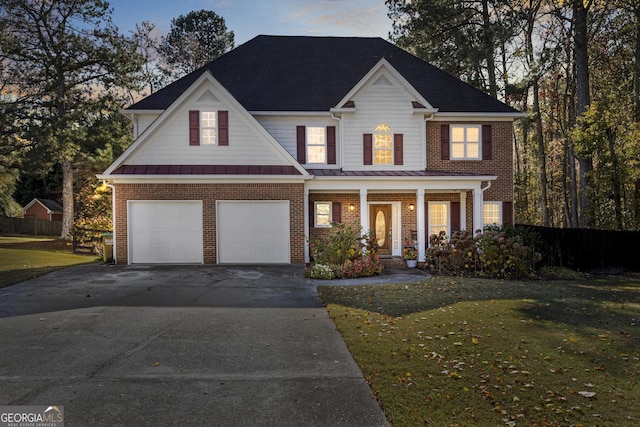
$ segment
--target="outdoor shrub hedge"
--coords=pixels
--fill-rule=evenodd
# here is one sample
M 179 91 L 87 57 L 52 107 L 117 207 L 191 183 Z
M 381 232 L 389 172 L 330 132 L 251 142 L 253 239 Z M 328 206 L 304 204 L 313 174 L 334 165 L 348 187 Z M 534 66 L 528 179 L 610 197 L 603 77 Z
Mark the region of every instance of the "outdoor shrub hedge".
M 473 275 L 498 278 L 521 279 L 533 276 L 536 264 L 540 261 L 541 257 L 534 249 L 524 243 L 525 238 L 512 228 L 506 229 L 495 227 L 491 227 L 473 237 L 469 231 L 454 232 L 449 240 L 444 232 L 430 237 L 430 246 L 426 251 L 426 266 L 431 272 L 459 275 Z M 532 235 L 526 237 L 532 240 Z
M 370 238 L 367 234 L 363 234 L 361 228 L 355 224 L 332 223 L 331 231 L 322 237 L 310 240 L 309 244 L 312 259 L 312 263 L 305 272 L 305 277 L 319 279 L 330 280 L 336 278 L 346 278 L 369 277 L 382 273 L 383 267 L 376 255 L 377 247 L 374 240 Z

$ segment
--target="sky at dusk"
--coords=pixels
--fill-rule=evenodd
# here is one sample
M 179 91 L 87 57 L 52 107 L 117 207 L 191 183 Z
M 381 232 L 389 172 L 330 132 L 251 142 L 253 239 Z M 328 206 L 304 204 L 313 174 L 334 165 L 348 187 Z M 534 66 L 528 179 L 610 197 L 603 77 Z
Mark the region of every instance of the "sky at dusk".
M 115 25 L 119 27 L 121 33 L 127 34 L 135 28 L 135 24 L 144 21 L 152 21 L 162 35 L 167 33 L 172 19 L 196 10 L 204 9 L 213 11 L 224 18 L 228 29 L 234 32 L 236 45 L 240 45 L 260 34 L 275 35 L 328 36 L 380 37 L 387 39 L 392 27 L 391 21 L 387 16 L 388 9 L 383 0 L 172 0 L 107 0 L 113 9 L 112 18 Z

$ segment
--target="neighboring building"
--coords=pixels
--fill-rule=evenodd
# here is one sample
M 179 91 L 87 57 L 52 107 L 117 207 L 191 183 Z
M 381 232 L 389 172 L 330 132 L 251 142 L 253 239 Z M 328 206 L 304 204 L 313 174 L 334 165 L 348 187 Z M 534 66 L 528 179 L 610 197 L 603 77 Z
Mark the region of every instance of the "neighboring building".
M 32 218 L 49 221 L 62 221 L 63 213 L 63 207 L 57 202 L 53 200 L 37 198 L 35 198 L 23 208 L 23 213 L 25 218 Z
M 310 260 L 307 239 L 316 237 L 331 227 L 331 222 L 359 222 L 365 231 L 374 230 L 383 254 L 400 255 L 405 240 L 417 239 L 421 262 L 428 235 L 442 231 L 481 229 L 485 223 L 509 223 L 513 221 L 513 121 L 523 114 L 379 38 L 259 36 L 124 110 L 134 123 L 135 143 L 99 177 L 114 186 L 115 259 L 119 263 L 302 263 Z

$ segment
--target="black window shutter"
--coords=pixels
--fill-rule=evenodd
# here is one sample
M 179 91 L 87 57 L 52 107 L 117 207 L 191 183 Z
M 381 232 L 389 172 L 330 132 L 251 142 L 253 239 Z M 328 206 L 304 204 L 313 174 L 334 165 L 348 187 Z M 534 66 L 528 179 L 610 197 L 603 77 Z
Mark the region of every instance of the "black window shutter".
M 482 160 L 492 160 L 492 125 L 482 125 Z
M 308 205 L 309 215 L 309 228 L 313 228 L 315 225 L 315 205 L 313 201 L 309 201 Z
M 502 206 L 502 211 L 503 225 L 513 225 L 513 210 L 512 206 L 513 206 L 511 201 L 503 201 Z
M 327 136 L 327 164 L 336 164 L 336 126 L 327 126 L 326 130 Z
M 218 146 L 229 146 L 229 134 L 228 115 L 228 111 L 218 111 Z
M 373 165 L 373 134 L 363 134 L 363 165 Z
M 451 213 L 450 211 L 451 227 L 451 233 L 461 230 L 461 211 L 460 213 L 461 203 L 459 202 L 451 202 L 450 205 Z
M 296 132 L 297 144 L 297 158 L 298 162 L 302 164 L 306 164 L 306 126 L 297 126 Z
M 198 110 L 189 110 L 189 146 L 200 146 L 200 132 L 199 123 L 200 119 Z
M 403 134 L 394 134 L 394 165 L 403 165 Z
M 334 202 L 336 201 L 332 202 L 332 221 L 336 223 L 340 223 L 342 222 L 341 213 L 341 202 Z
M 450 146 L 449 129 L 449 125 L 443 124 L 441 127 L 441 160 L 450 160 Z

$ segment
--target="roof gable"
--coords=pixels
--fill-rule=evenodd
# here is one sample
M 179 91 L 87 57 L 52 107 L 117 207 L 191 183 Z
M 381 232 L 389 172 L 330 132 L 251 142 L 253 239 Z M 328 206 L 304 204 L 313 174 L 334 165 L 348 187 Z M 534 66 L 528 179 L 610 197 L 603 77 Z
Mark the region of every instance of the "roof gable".
M 424 99 L 420 93 L 399 73 L 395 69 L 387 60 L 383 58 L 337 103 L 340 107 L 336 110 L 352 105 L 354 96 L 368 85 L 381 87 L 380 86 L 390 87 L 401 86 L 397 88 L 407 94 L 414 106 L 420 106 L 421 111 L 437 112 L 437 110 L 432 107 L 428 100 Z M 356 109 L 357 105 L 353 104 Z
M 518 113 L 516 110 L 386 41 L 380 38 L 263 36 L 258 36 L 188 75 L 131 106 L 131 110 L 166 109 L 206 70 L 210 71 L 221 84 L 249 111 L 328 111 L 335 106 L 384 58 L 438 112 L 489 113 Z
M 174 165 L 184 159 L 191 165 L 213 164 L 217 161 L 215 155 L 208 153 L 203 157 L 201 151 L 194 150 L 204 147 L 189 147 L 186 143 L 188 135 L 187 119 L 181 115 L 192 106 L 205 105 L 209 103 L 220 103 L 240 116 L 239 120 L 248 131 L 255 141 L 267 146 L 261 149 L 261 159 L 267 156 L 276 161 L 275 165 L 288 166 L 292 167 L 301 175 L 309 175 L 296 161 L 234 98 L 210 73 L 205 71 L 167 108 L 105 172 L 103 176 L 122 173 L 124 165 L 137 165 L 146 164 L 151 153 L 157 152 L 158 145 L 154 145 L 171 127 L 170 134 L 160 140 L 170 143 L 168 154 L 172 154 L 176 144 L 176 124 L 180 122 L 185 129 L 184 144 L 177 143 L 181 151 L 174 156 L 164 159 Z M 244 150 L 235 145 L 222 148 L 227 152 L 240 150 L 242 155 L 246 154 L 246 146 Z M 242 137 L 242 143 L 246 144 L 249 139 Z M 189 153 L 188 157 L 179 155 L 179 153 Z
M 63 207 L 57 202 L 53 200 L 47 199 L 35 198 L 23 208 L 23 213 L 27 211 L 30 207 L 37 203 L 41 205 L 46 209 L 48 214 L 55 213 L 63 213 Z

